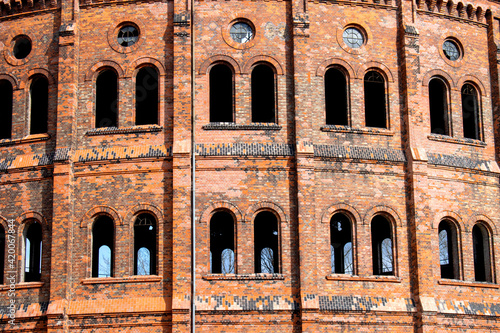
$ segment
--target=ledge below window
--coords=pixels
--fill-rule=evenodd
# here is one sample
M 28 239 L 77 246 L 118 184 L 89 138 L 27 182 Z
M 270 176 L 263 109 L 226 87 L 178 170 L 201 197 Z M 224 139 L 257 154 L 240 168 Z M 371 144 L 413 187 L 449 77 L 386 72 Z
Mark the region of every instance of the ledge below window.
M 459 144 L 475 146 L 480 147 L 486 147 L 486 143 L 482 141 L 473 139 L 461 138 L 455 138 L 450 136 L 435 134 L 431 134 L 427 136 L 429 140 Z
M 119 277 L 95 278 L 90 278 L 82 279 L 81 282 L 83 285 L 100 284 L 105 284 L 128 283 L 140 283 L 157 282 L 161 281 L 161 276 L 153 275 L 147 275 L 143 276 L 139 276 Z
M 442 285 L 459 286 L 470 287 L 489 288 L 498 289 L 500 286 L 496 284 L 489 282 L 466 281 L 459 280 L 445 279 L 444 279 L 440 279 L 439 281 L 438 279 L 438 284 Z
M 332 125 L 325 125 L 320 128 L 321 131 L 326 132 L 349 133 L 360 134 L 377 135 L 392 136 L 395 134 L 391 130 L 387 129 L 379 128 L 353 128 L 348 126 Z
M 285 274 L 272 273 L 274 274 L 268 273 L 257 273 L 253 274 L 208 274 L 201 277 L 205 280 L 285 280 Z
M 272 130 L 274 131 L 281 130 L 281 126 L 274 123 L 256 123 L 247 125 L 239 124 L 228 122 L 213 122 L 215 123 L 210 123 L 206 125 L 202 126 L 202 129 L 207 130 Z
M 332 274 L 326 276 L 327 281 L 328 280 L 341 281 L 351 281 L 374 282 L 382 282 L 397 283 L 401 283 L 401 278 L 393 276 L 362 276 L 343 274 Z
M 41 288 L 44 284 L 44 282 L 20 282 L 22 283 L 15 284 L 14 290 L 15 289 L 17 290 L 22 289 L 30 289 Z M 6 284 L 8 285 L 0 285 L 0 291 L 11 290 L 10 285 Z
M 129 134 L 138 133 L 157 132 L 162 131 L 163 127 L 158 125 L 138 125 L 140 126 L 126 127 L 121 128 L 115 127 L 107 127 L 95 128 L 90 130 L 85 133 L 85 135 L 90 136 L 104 135 L 115 134 Z
M 20 139 L 0 139 L 0 146 L 8 146 L 18 144 L 30 143 L 48 140 L 51 136 L 45 133 L 43 134 L 32 134 Z

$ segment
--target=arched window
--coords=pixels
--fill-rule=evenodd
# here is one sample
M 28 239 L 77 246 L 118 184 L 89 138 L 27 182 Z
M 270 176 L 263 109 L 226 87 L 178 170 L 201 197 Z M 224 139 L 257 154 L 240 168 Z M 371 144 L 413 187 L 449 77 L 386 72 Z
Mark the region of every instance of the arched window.
M 463 124 L 464 137 L 467 138 L 479 140 L 481 139 L 480 130 L 480 115 L 479 108 L 478 95 L 476 90 L 474 86 L 470 84 L 464 84 L 461 91 L 462 106 Z
M 364 77 L 364 86 L 365 108 L 365 123 L 366 127 L 387 128 L 387 120 L 386 95 L 385 78 L 379 73 L 373 70 L 366 73 Z
M 353 274 L 353 262 L 352 239 L 352 231 L 351 222 L 345 214 L 341 213 L 334 214 L 330 221 L 331 245 L 331 273 L 344 274 Z
M 450 135 L 450 131 L 448 111 L 448 91 L 447 87 L 445 83 L 442 79 L 438 78 L 432 78 L 429 83 L 429 95 L 430 117 L 431 133 L 438 134 L 446 135 Z
M 114 269 L 114 225 L 113 221 L 109 216 L 102 215 L 97 217 L 94 223 L 92 231 L 92 277 L 112 277 Z
M 474 265 L 475 279 L 476 281 L 487 282 L 492 282 L 492 272 L 491 267 L 489 233 L 485 226 L 480 223 L 478 223 L 472 228 L 473 244 Z
M 4 268 L 5 262 L 5 244 L 6 246 L 5 237 L 5 231 L 2 225 L 0 225 L 0 284 L 3 284 L 5 267 Z
M 24 273 L 24 282 L 41 281 L 42 243 L 42 228 L 40 223 L 36 221 L 32 221 L 28 226 L 24 234 L 25 244 L 25 258 L 24 262 L 25 266 Z
M 325 98 L 326 120 L 326 125 L 339 125 L 348 126 L 349 124 L 348 109 L 348 93 L 346 76 L 342 71 L 336 68 L 329 68 L 326 72 L 324 77 L 325 89 Z
M 227 64 L 221 63 L 213 66 L 210 70 L 210 122 L 234 122 L 233 116 L 234 102 L 234 86 L 233 71 Z
M 38 75 L 32 78 L 30 88 L 30 134 L 42 134 L 47 132 L 48 122 L 48 81 L 46 77 L 41 75 Z
M 219 211 L 214 213 L 210 221 L 210 272 L 217 274 L 231 274 L 235 273 L 235 254 L 234 256 L 235 244 L 234 220 L 231 214 L 225 211 Z
M 95 128 L 106 127 L 116 127 L 118 122 L 118 77 L 115 71 L 111 69 L 105 69 L 99 73 L 96 82 L 96 119 Z
M 441 273 L 441 278 L 454 279 L 459 279 L 458 258 L 457 231 L 454 223 L 448 220 L 442 220 L 439 225 L 439 253 Z
M 12 84 L 7 80 L 0 80 L 0 139 L 10 139 L 12 130 L 13 91 Z
M 134 275 L 156 275 L 156 261 L 157 243 L 156 221 L 152 214 L 144 213 L 138 216 L 134 224 Z
M 158 107 L 159 99 L 158 72 L 153 67 L 150 66 L 144 67 L 139 70 L 136 77 L 136 125 L 158 124 Z
M 393 242 L 393 236 L 391 224 L 383 215 L 377 215 L 372 220 L 371 226 L 372 246 L 373 275 L 394 275 Z
M 272 212 L 264 211 L 257 214 L 254 221 L 254 235 L 255 257 L 255 273 L 279 273 L 280 269 L 279 262 L 280 262 L 279 253 L 279 227 L 277 218 Z
M 271 67 L 265 64 L 259 64 L 253 68 L 251 75 L 251 90 L 252 112 L 252 122 L 274 123 L 276 119 L 275 112 L 276 108 L 275 93 L 275 72 Z

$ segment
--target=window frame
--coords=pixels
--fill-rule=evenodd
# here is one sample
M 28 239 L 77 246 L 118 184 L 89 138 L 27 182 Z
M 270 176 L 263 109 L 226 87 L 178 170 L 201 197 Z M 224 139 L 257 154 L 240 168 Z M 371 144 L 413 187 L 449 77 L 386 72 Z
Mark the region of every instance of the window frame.
M 364 127 L 369 128 L 375 128 L 381 130 L 390 130 L 390 119 L 389 96 L 389 81 L 387 76 L 385 72 L 378 68 L 371 67 L 367 69 L 364 74 L 363 79 L 363 92 L 364 114 Z M 377 73 L 383 79 L 383 83 L 384 97 L 383 96 L 384 105 L 385 127 L 375 126 L 368 126 L 367 117 L 368 114 L 367 109 L 367 94 L 366 83 L 371 81 L 366 80 L 367 75 L 372 72 Z
M 438 260 L 440 271 L 440 278 L 442 279 L 461 280 L 462 278 L 461 252 L 460 239 L 460 230 L 458 225 L 453 219 L 449 218 L 442 218 L 438 225 L 438 250 L 439 260 Z M 441 244 L 440 235 L 441 231 L 445 230 L 446 226 L 448 226 L 447 235 L 447 243 L 448 259 L 450 263 L 453 273 L 453 277 L 443 276 L 443 268 L 441 264 Z M 451 255 L 451 261 L 450 258 L 450 253 Z
M 324 105 L 325 125 L 330 126 L 345 126 L 350 127 L 352 123 L 351 108 L 350 79 L 348 71 L 343 67 L 338 65 L 334 65 L 326 68 L 323 77 Z M 331 71 L 337 71 L 344 76 L 345 84 L 345 98 L 346 110 L 345 108 L 346 116 L 346 124 L 334 124 L 330 121 L 328 123 L 328 115 L 332 113 L 334 103 L 330 103 L 333 105 L 329 108 L 329 103 L 327 103 L 327 97 L 328 93 L 327 88 L 327 74 Z
M 120 78 L 119 74 L 116 69 L 110 66 L 106 66 L 99 68 L 96 72 L 95 78 L 93 86 L 94 86 L 94 121 L 93 125 L 95 128 L 119 127 L 120 117 Z M 99 126 L 98 121 L 106 118 L 106 112 L 100 117 L 98 117 L 98 113 L 100 110 L 98 109 L 99 105 L 98 98 L 100 94 L 99 93 L 98 81 L 100 77 L 103 73 L 108 72 L 113 72 L 116 77 L 116 110 L 115 123 L 108 126 Z M 111 109 L 107 111 L 113 112 Z
M 357 267 L 355 257 L 356 259 L 355 229 L 355 225 L 353 217 L 348 212 L 344 211 L 335 211 L 331 216 L 329 220 L 329 229 L 330 243 L 329 241 L 330 247 L 330 251 L 333 246 L 332 242 L 334 238 L 332 227 L 332 222 L 335 216 L 339 215 L 343 215 L 347 221 L 350 227 L 350 233 L 351 253 L 351 257 L 352 273 L 345 273 L 345 260 L 343 263 L 343 272 L 338 272 L 332 271 L 331 266 L 331 251 L 330 254 L 330 267 L 329 274 L 339 274 L 348 276 L 357 274 Z M 345 245 L 350 242 L 345 242 L 347 243 L 342 244 L 343 257 L 345 257 L 345 253 L 344 251 Z
M 460 101 L 461 105 L 462 127 L 462 133 L 464 138 L 468 139 L 477 140 L 481 141 L 484 140 L 483 126 L 483 122 L 482 105 L 481 91 L 478 86 L 474 83 L 470 81 L 465 81 L 460 90 L 460 94 L 461 98 Z M 474 111 L 475 117 L 476 125 L 475 125 L 477 133 L 477 137 L 475 138 L 465 137 L 465 126 L 464 109 L 464 105 L 463 101 L 464 97 L 463 90 L 466 85 L 470 86 L 474 89 L 476 100 L 476 104 L 477 110 Z
M 453 135 L 452 117 L 451 112 L 451 91 L 450 86 L 448 82 L 444 77 L 437 75 L 430 78 L 427 85 L 429 109 L 428 108 L 429 115 L 429 119 L 430 133 L 434 135 L 442 135 L 452 137 Z M 433 106 L 433 102 L 431 100 L 431 95 L 434 95 L 431 92 L 431 83 L 435 80 L 440 82 L 444 88 L 443 95 L 444 99 L 443 103 L 445 104 L 445 110 L 443 110 L 443 122 L 446 127 L 444 133 L 438 133 L 433 130 L 433 123 L 432 119 L 434 119 L 432 110 Z
M 135 214 L 134 219 L 132 225 L 132 236 L 133 240 L 132 249 L 133 254 L 132 257 L 133 263 L 132 272 L 134 276 L 143 276 L 158 275 L 159 262 L 158 258 L 159 242 L 159 225 L 157 217 L 152 212 L 148 211 L 140 211 Z M 141 275 L 138 274 L 138 251 L 145 247 L 143 246 L 140 247 L 136 246 L 137 241 L 136 236 L 136 228 L 138 219 L 144 215 L 148 215 L 152 220 L 154 224 L 154 234 L 152 238 L 154 239 L 154 244 L 150 249 L 146 247 L 150 252 L 150 269 L 149 274 Z M 155 251 L 152 253 L 151 249 Z M 152 241 L 150 238 L 148 241 Z M 154 266 L 151 265 L 154 264 Z
M 281 226 L 281 220 L 279 215 L 274 210 L 270 209 L 262 209 L 257 211 L 256 211 L 254 215 L 252 220 L 252 224 L 253 230 L 252 229 L 253 243 L 253 255 L 254 265 L 253 272 L 256 274 L 282 274 L 283 270 L 282 257 L 282 240 L 281 233 L 282 235 Z M 278 256 L 277 260 L 278 268 L 274 273 L 265 273 L 257 272 L 257 254 L 256 256 L 257 251 L 256 232 L 256 222 L 257 217 L 262 213 L 268 213 L 273 215 L 276 221 L 277 235 L 277 244 L 276 244 Z M 261 259 L 261 255 L 259 254 L 258 258 Z M 262 251 L 265 247 L 259 250 Z M 261 271 L 261 268 L 258 270 Z
M 383 213 L 377 213 L 372 216 L 370 223 L 370 238 L 371 244 L 372 266 L 372 274 L 375 276 L 391 276 L 398 277 L 397 252 L 397 231 L 396 227 L 395 222 L 391 216 L 387 214 Z M 383 218 L 386 222 L 389 229 L 390 237 L 381 238 L 383 237 L 378 235 L 377 240 L 378 242 L 380 237 L 380 242 L 374 245 L 374 220 L 379 218 Z M 387 239 L 391 239 L 392 272 L 383 272 L 383 254 L 382 243 Z M 377 261 L 377 265 L 375 265 L 375 260 Z M 376 223 L 382 223 L 381 221 Z M 377 250 L 376 254 L 374 250 Z
M 226 61 L 216 61 L 210 65 L 207 72 L 208 72 L 208 117 L 209 123 L 236 123 L 236 106 L 235 85 L 236 75 L 234 67 L 230 63 Z M 217 66 L 226 66 L 230 70 L 231 74 L 231 121 L 212 121 L 213 116 L 212 115 L 216 112 L 215 107 L 212 107 L 212 101 L 213 97 L 212 95 L 213 91 L 212 82 L 212 70 Z
M 160 103 L 161 97 L 160 84 L 161 74 L 157 67 L 150 63 L 146 63 L 141 65 L 140 67 L 136 68 L 134 78 L 133 80 L 134 84 L 134 126 L 149 125 L 159 125 L 160 121 Z M 142 70 L 143 71 L 148 70 L 148 68 L 152 69 L 156 74 L 156 93 L 157 97 L 156 104 L 156 121 L 151 123 L 149 122 L 142 124 L 138 124 L 138 92 L 138 86 L 137 79 Z
M 116 231 L 116 226 L 115 221 L 112 216 L 105 214 L 99 214 L 95 217 L 91 226 L 90 233 L 91 237 L 90 262 L 90 274 L 91 278 L 110 278 L 115 277 L 116 271 Z M 108 245 L 108 242 L 101 242 L 100 246 L 95 245 L 95 238 L 96 238 L 94 234 L 96 225 L 100 219 L 108 219 L 111 224 L 112 228 L 112 238 Z M 109 246 L 111 251 L 110 260 L 110 277 L 99 277 L 99 249 L 104 245 Z M 100 223 L 106 223 L 105 221 Z
M 232 240 L 233 244 L 233 248 L 234 262 L 233 261 L 234 269 L 234 274 L 238 274 L 238 269 L 237 252 L 238 254 L 237 245 L 237 221 L 236 217 L 232 211 L 225 209 L 215 209 L 210 215 L 208 222 L 208 254 L 209 258 L 208 263 L 208 270 L 209 274 L 230 274 L 228 273 L 222 273 L 222 259 L 221 262 L 221 273 L 214 273 L 211 261 L 213 262 L 213 257 L 211 258 L 212 254 L 212 223 L 214 218 L 220 213 L 227 214 L 232 219 L 233 235 Z M 221 250 L 221 254 L 225 249 Z
M 265 61 L 258 61 L 251 66 L 250 71 L 250 122 L 253 124 L 278 124 L 278 76 L 277 71 L 274 65 L 269 62 Z M 259 121 L 254 121 L 254 93 L 253 74 L 255 69 L 261 66 L 266 66 L 272 71 L 273 75 L 273 108 L 274 114 L 273 116 L 274 120 L 265 122 Z

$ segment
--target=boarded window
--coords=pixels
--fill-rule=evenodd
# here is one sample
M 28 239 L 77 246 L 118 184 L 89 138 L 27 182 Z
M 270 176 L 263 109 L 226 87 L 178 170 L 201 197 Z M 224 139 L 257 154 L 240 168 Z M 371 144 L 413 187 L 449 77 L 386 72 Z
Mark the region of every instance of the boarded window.
M 438 134 L 446 135 L 450 135 L 449 123 L 448 116 L 448 112 L 447 89 L 446 85 L 441 79 L 437 78 L 433 78 L 429 83 L 429 95 L 430 117 L 431 133 Z
M 335 68 L 331 68 L 326 71 L 324 79 L 325 87 L 325 98 L 326 120 L 326 125 L 339 125 L 348 126 L 348 94 L 346 77 L 343 72 Z
M 47 133 L 48 123 L 48 80 L 43 76 L 35 76 L 32 80 L 30 87 L 30 134 L 40 134 Z
M 473 241 L 474 268 L 475 276 L 475 281 L 486 282 L 492 282 L 492 275 L 490 253 L 490 239 L 488 230 L 481 224 L 479 223 L 474 226 L 472 231 Z
M 462 88 L 461 93 L 462 105 L 463 125 L 464 137 L 467 138 L 479 140 L 481 138 L 480 133 L 480 116 L 478 99 L 478 95 L 476 89 L 470 84 L 465 84 Z
M 383 216 L 377 215 L 372 220 L 371 226 L 372 246 L 373 275 L 394 275 L 393 243 L 393 236 L 390 222 Z
M 156 229 L 156 220 L 151 214 L 143 213 L 138 216 L 134 224 L 134 275 L 153 275 L 157 274 L 156 269 L 157 234 Z
M 112 277 L 114 268 L 114 224 L 112 219 L 107 216 L 100 216 L 96 218 L 93 226 L 92 235 L 92 277 Z
M 11 83 L 7 80 L 0 80 L 0 139 L 10 139 L 12 134 L 12 128 L 13 94 L 13 89 Z
M 375 71 L 370 71 L 366 73 L 364 80 L 365 113 L 365 123 L 367 127 L 387 128 L 387 120 L 385 80 L 381 74 Z
M 118 76 L 112 69 L 106 69 L 99 73 L 96 82 L 96 122 L 95 124 L 96 128 L 105 127 L 116 127 L 118 123 Z
M 254 224 L 255 268 L 255 273 L 280 273 L 279 258 L 279 238 L 278 221 L 275 215 L 270 212 L 265 211 L 260 213 L 255 217 Z
M 231 68 L 225 64 L 215 64 L 210 71 L 210 122 L 233 122 L 234 91 L 233 86 L 233 72 Z
M 42 231 L 41 224 L 36 221 L 31 222 L 25 232 L 25 256 L 24 261 L 25 267 L 24 272 L 25 282 L 37 281 L 41 281 L 42 253 Z
M 142 67 L 139 71 L 136 77 L 136 125 L 158 124 L 158 109 L 159 101 L 158 72 L 152 67 Z
M 213 215 L 210 221 L 210 272 L 217 274 L 235 274 L 235 258 L 234 254 L 235 246 L 234 219 L 230 213 L 223 211 L 219 211 Z
M 339 274 L 353 274 L 353 263 L 352 240 L 352 231 L 351 222 L 345 214 L 337 213 L 330 219 L 331 245 L 331 272 Z
M 261 64 L 254 67 L 251 74 L 251 87 L 252 109 L 252 122 L 274 123 L 276 118 L 275 115 L 276 104 L 275 99 L 275 74 L 273 69 L 267 65 Z
M 455 225 L 451 221 L 445 220 L 440 222 L 439 227 L 439 256 L 440 262 L 441 278 L 454 279 L 458 279 L 459 274 L 458 267 L 458 256 L 457 237 L 457 233 Z

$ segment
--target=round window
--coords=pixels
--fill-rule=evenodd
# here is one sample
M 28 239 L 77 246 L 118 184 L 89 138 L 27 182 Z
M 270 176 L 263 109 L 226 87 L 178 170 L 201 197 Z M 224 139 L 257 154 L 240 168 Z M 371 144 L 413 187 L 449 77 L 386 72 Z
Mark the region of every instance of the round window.
M 238 43 L 246 43 L 252 39 L 254 34 L 253 29 L 248 23 L 244 22 L 236 22 L 231 26 L 230 31 L 230 35 L 233 40 Z
M 139 31 L 135 26 L 129 25 L 125 25 L 119 29 L 118 34 L 117 40 L 120 45 L 124 47 L 128 47 L 133 45 L 138 41 L 139 35 Z
M 13 50 L 13 54 L 16 59 L 23 59 L 27 57 L 31 52 L 32 48 L 31 40 L 28 37 L 24 36 L 20 36 L 15 39 L 15 42 Z
M 459 47 L 454 41 L 450 40 L 445 40 L 442 47 L 445 55 L 447 59 L 454 61 L 458 60 L 461 56 Z
M 364 43 L 364 37 L 362 33 L 359 29 L 353 27 L 349 27 L 344 30 L 343 35 L 343 37 L 342 35 L 345 44 L 350 47 L 353 48 L 360 48 Z

